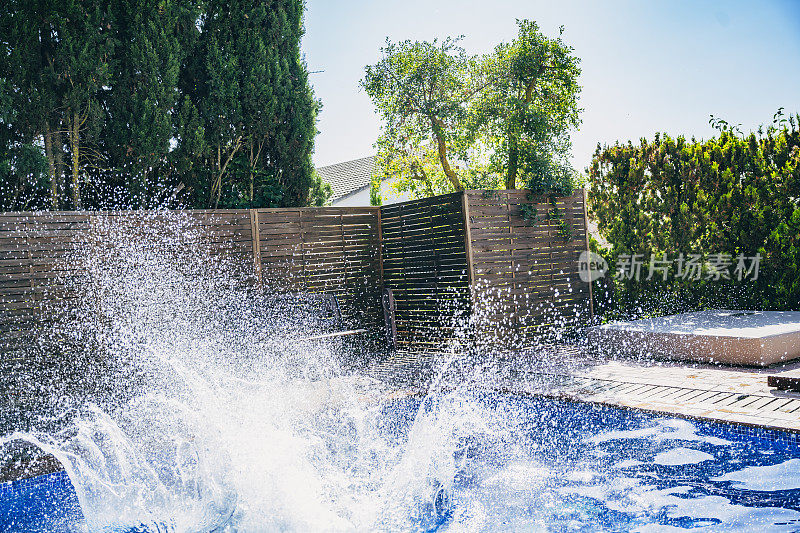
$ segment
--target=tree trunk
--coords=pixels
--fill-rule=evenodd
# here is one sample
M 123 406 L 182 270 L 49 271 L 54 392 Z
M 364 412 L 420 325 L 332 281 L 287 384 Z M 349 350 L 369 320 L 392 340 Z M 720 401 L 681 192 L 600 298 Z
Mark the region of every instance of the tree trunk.
M 254 165 L 253 160 L 254 156 L 253 151 L 253 143 L 252 138 L 249 144 L 249 203 L 249 208 L 253 208 L 254 196 Z
M 215 166 L 217 173 L 213 182 L 210 194 L 209 203 L 209 207 L 212 207 L 212 203 L 215 199 L 218 203 L 217 187 L 219 186 L 221 189 L 221 178 L 222 178 L 220 170 L 221 164 L 221 144 L 217 145 Z
M 50 183 L 51 209 L 58 210 L 59 206 L 58 193 L 58 183 L 56 173 L 55 163 L 52 144 L 53 144 L 52 133 L 50 129 L 49 121 L 45 119 L 44 126 L 44 137 L 45 151 L 48 164 L 48 171 Z
M 508 157 L 507 172 L 505 182 L 506 190 L 516 189 L 516 185 L 519 165 L 519 132 L 514 127 L 515 121 L 513 118 L 509 120 L 508 135 Z M 530 80 L 525 87 L 524 106 L 526 109 L 532 101 L 534 88 L 539 75 L 538 73 L 537 76 Z
M 260 160 L 260 155 L 264 146 L 266 139 L 264 136 L 258 143 L 250 136 L 249 145 L 249 166 L 250 174 L 249 178 L 250 182 L 249 184 L 250 190 L 249 189 L 250 199 L 250 206 L 252 209 L 254 202 L 254 185 L 256 170 L 256 168 Z
M 76 210 L 82 209 L 80 175 L 80 141 L 79 137 L 80 119 L 78 112 L 76 110 L 72 115 L 70 131 L 71 164 L 73 203 Z
M 431 118 L 434 134 L 436 138 L 439 158 L 441 164 L 444 172 L 456 191 L 462 191 L 463 187 L 456 173 L 451 167 L 447 158 L 447 148 L 442 131 L 444 126 L 440 118 Z
M 57 183 L 56 184 L 59 197 L 59 208 L 62 208 L 62 202 L 61 195 L 65 192 L 64 179 L 64 153 L 63 148 L 62 133 L 61 129 L 63 125 L 62 121 L 60 120 L 56 123 L 56 127 L 52 134 L 52 147 L 54 154 L 55 178 Z
M 215 180 L 214 186 L 212 188 L 212 197 L 214 197 L 214 209 L 217 209 L 221 198 L 221 190 L 224 173 L 226 172 L 227 167 L 242 145 L 241 140 L 241 135 L 234 142 L 234 146 L 231 152 L 228 156 L 224 164 L 221 165 L 221 160 L 222 154 L 221 149 L 221 145 L 218 145 L 217 150 L 217 160 L 218 174 Z M 214 196 L 214 192 L 216 192 L 215 198 Z
M 516 179 L 518 171 L 519 157 L 518 137 L 510 130 L 514 129 L 509 125 L 509 143 L 508 166 L 505 184 L 506 189 L 509 190 L 516 189 Z
M 255 169 L 260 153 L 260 147 L 256 150 L 254 150 L 255 141 L 252 136 L 249 139 L 249 155 L 248 159 L 249 165 L 249 207 L 254 208 Z

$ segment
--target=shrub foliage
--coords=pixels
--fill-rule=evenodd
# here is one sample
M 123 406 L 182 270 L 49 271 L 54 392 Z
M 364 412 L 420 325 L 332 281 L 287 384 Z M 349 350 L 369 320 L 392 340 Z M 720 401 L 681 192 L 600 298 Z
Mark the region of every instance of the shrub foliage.
M 605 280 L 598 291 L 598 308 L 614 315 L 650 315 L 714 307 L 792 310 L 800 308 L 800 115 L 785 117 L 780 109 L 770 126 L 746 135 L 717 118 L 710 121 L 721 131 L 718 136 L 705 141 L 658 135 L 651 141 L 642 139 L 637 146 L 631 142 L 598 148 L 589 169 L 589 193 L 590 211 L 609 247 L 596 246 L 609 263 L 612 281 Z M 731 256 L 730 274 L 734 274 L 738 255 L 752 257 L 761 256 L 758 279 L 718 276 L 710 265 L 714 258 Z M 700 254 L 702 270 L 700 278 L 678 276 L 678 255 Z M 622 265 L 632 254 L 642 254 L 645 262 L 640 279 L 621 275 Z M 664 281 L 661 271 L 648 280 L 650 257 L 664 258 L 674 260 Z

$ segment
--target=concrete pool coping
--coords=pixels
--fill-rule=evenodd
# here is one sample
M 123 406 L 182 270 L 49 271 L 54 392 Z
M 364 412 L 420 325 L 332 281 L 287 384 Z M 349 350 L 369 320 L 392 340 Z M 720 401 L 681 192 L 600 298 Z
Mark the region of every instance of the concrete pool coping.
M 505 372 L 485 386 L 510 392 L 537 395 L 639 410 L 655 414 L 722 423 L 733 423 L 754 427 L 800 434 L 800 393 L 780 391 L 768 387 L 767 376 L 800 377 L 800 361 L 784 363 L 766 368 L 741 367 L 697 362 L 687 362 L 619 357 L 599 357 L 580 346 L 558 345 L 523 349 L 502 353 Z M 387 377 L 389 382 L 397 381 L 396 376 L 415 372 L 419 354 L 398 354 L 394 361 L 389 360 L 373 370 L 376 375 Z

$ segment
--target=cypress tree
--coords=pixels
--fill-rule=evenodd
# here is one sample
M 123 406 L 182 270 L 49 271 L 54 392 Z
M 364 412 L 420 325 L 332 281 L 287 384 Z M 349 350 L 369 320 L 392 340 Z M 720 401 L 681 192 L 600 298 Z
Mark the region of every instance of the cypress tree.
M 69 185 L 72 208 L 84 209 L 84 189 L 87 174 L 84 169 L 90 165 L 97 165 L 100 158 L 98 141 L 101 115 L 100 94 L 109 81 L 109 64 L 114 47 L 108 6 L 96 0 L 64 0 L 58 3 L 58 39 L 53 61 L 55 73 L 59 80 L 63 80 L 60 103 L 64 114 L 62 123 L 66 126 L 67 148 L 69 155 Z
M 189 51 L 185 41 L 192 39 L 191 33 L 196 32 L 195 22 L 200 12 L 195 6 L 170 0 L 163 0 L 157 3 L 146 0 L 118 0 L 112 4 L 115 45 L 110 90 L 106 100 L 106 117 L 104 137 L 108 159 L 107 165 L 112 171 L 108 181 L 126 190 L 125 202 L 132 206 L 147 206 L 157 204 L 174 189 L 174 178 L 168 163 L 168 158 L 178 126 L 176 119 L 181 102 L 181 96 L 178 89 L 180 70 Z
M 195 95 L 197 108 L 203 121 L 206 138 L 206 177 L 201 186 L 199 201 L 207 207 L 215 208 L 226 204 L 221 193 L 229 184 L 226 180 L 229 166 L 242 147 L 242 119 L 239 97 L 239 58 L 234 46 L 235 24 L 242 14 L 237 8 L 238 0 L 210 0 L 207 7 L 206 18 L 201 35 L 200 49 L 203 56 L 202 69 Z
M 307 205 L 313 183 L 311 159 L 317 107 L 308 84 L 306 68 L 299 51 L 304 7 L 303 0 L 205 0 L 197 4 L 174 0 L 10 0 L 0 14 L 0 84 L 7 88 L 0 134 L 0 166 L 9 180 L 16 179 L 14 190 L 52 208 L 135 207 L 168 203 L 196 207 L 243 207 Z M 45 162 L 43 179 L 31 170 L 23 187 L 17 172 L 26 160 L 37 169 L 36 154 Z
M 313 167 L 311 156 L 316 128 L 316 114 L 320 105 L 314 98 L 308 82 L 308 73 L 300 51 L 300 44 L 303 33 L 304 2 L 272 0 L 270 25 L 277 54 L 276 61 L 277 68 L 274 80 L 275 124 L 274 133 L 270 138 L 269 154 L 267 172 L 276 178 L 284 195 L 280 206 L 306 205 L 309 200 L 309 190 L 313 184 Z
M 20 204 L 9 199 L 20 195 L 19 166 L 12 163 L 15 148 L 22 144 L 32 146 L 32 141 L 41 135 L 47 160 L 48 202 L 42 205 L 33 200 L 32 206 L 60 209 L 63 204 L 64 185 L 63 148 L 61 133 L 62 118 L 60 98 L 60 82 L 55 70 L 54 60 L 61 16 L 57 4 L 44 0 L 10 0 L 0 13 L 0 74 L 3 84 L 3 130 L 2 148 L 5 162 L 4 185 L 4 208 L 13 209 Z M 33 190 L 25 194 L 37 196 Z
M 312 184 L 311 156 L 318 104 L 314 99 L 308 84 L 306 68 L 299 51 L 304 3 L 297 0 L 210 0 L 202 35 L 203 70 L 194 92 L 194 103 L 202 118 L 205 137 L 207 171 L 204 182 L 196 184 L 197 200 L 211 207 L 250 207 L 307 205 Z

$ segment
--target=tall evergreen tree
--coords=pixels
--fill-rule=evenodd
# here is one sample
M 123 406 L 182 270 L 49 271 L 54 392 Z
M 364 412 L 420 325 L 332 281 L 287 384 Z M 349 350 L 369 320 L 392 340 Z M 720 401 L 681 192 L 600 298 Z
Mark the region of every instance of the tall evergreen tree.
M 14 129 L 13 125 L 16 121 L 16 115 L 12 105 L 12 100 L 7 80 L 0 78 L 0 210 L 32 210 L 51 206 L 49 195 L 49 176 L 46 162 L 42 148 L 32 143 L 30 137 Z
M 5 134 L 3 138 L 3 150 L 8 156 L 7 186 L 19 191 L 19 184 L 12 184 L 13 166 L 10 162 L 15 144 L 19 142 L 31 142 L 40 135 L 45 149 L 48 166 L 49 208 L 58 209 L 63 206 L 65 193 L 62 134 L 61 85 L 54 63 L 62 14 L 59 9 L 59 3 L 52 0 L 9 0 L 4 10 L 0 11 L 0 75 L 4 83 L 3 97 Z M 17 205 L 16 202 L 3 202 L 7 209 L 9 205 Z
M 252 206 L 306 205 L 313 182 L 310 156 L 316 131 L 315 120 L 318 104 L 314 99 L 308 84 L 306 68 L 299 51 L 302 29 L 303 2 L 293 0 L 210 0 L 201 36 L 202 73 L 195 86 L 194 101 L 202 120 L 205 137 L 207 172 L 195 186 L 201 202 L 205 201 L 209 207 L 227 206 L 231 207 Z
M 311 155 L 318 105 L 309 88 L 305 66 L 299 51 L 304 7 L 303 0 L 205 0 L 197 4 L 176 0 L 9 0 L 0 14 L 0 83 L 4 88 L 0 155 L 16 195 L 25 195 L 52 208 L 132 207 L 168 204 L 201 207 L 247 207 L 308 204 L 313 187 L 318 202 L 320 188 L 312 179 Z M 43 177 L 33 171 L 37 160 L 46 162 Z M 30 163 L 22 181 L 23 161 Z
M 91 164 L 99 164 L 98 142 L 101 114 L 100 93 L 109 81 L 111 57 L 115 43 L 111 31 L 111 22 L 107 4 L 94 0 L 62 0 L 58 7 L 59 22 L 57 43 L 53 61 L 55 74 L 61 83 L 60 103 L 64 114 L 63 123 L 66 127 L 69 156 L 69 187 L 71 191 L 71 206 L 76 209 L 84 208 L 83 190 L 87 174 L 86 167 Z
M 118 0 L 112 4 L 114 36 L 116 42 L 109 93 L 106 99 L 105 131 L 103 137 L 108 158 L 107 167 L 111 170 L 110 183 L 122 186 L 128 197 L 124 199 L 128 204 L 146 206 L 156 204 L 174 189 L 174 178 L 168 163 L 168 156 L 175 141 L 178 113 L 182 97 L 178 89 L 180 70 L 190 49 L 185 45 L 193 41 L 199 9 L 190 3 L 166 0 L 156 3 L 146 0 Z
M 202 72 L 198 89 L 196 104 L 205 125 L 208 153 L 206 157 L 208 173 L 204 186 L 206 198 L 202 198 L 208 207 L 219 207 L 227 171 L 233 159 L 242 147 L 242 118 L 239 96 L 239 57 L 235 49 L 235 27 L 244 14 L 239 8 L 239 0 L 209 0 L 205 22 L 201 35 L 201 52 L 203 56 Z
M 321 104 L 315 100 L 308 82 L 308 73 L 300 51 L 300 44 L 303 33 L 303 22 L 304 2 L 295 0 L 272 0 L 270 25 L 272 38 L 277 54 L 273 98 L 275 110 L 268 154 L 266 173 L 276 179 L 283 196 L 278 205 L 283 206 L 306 205 L 309 200 L 309 188 L 314 186 L 311 156 L 316 130 L 316 116 Z

